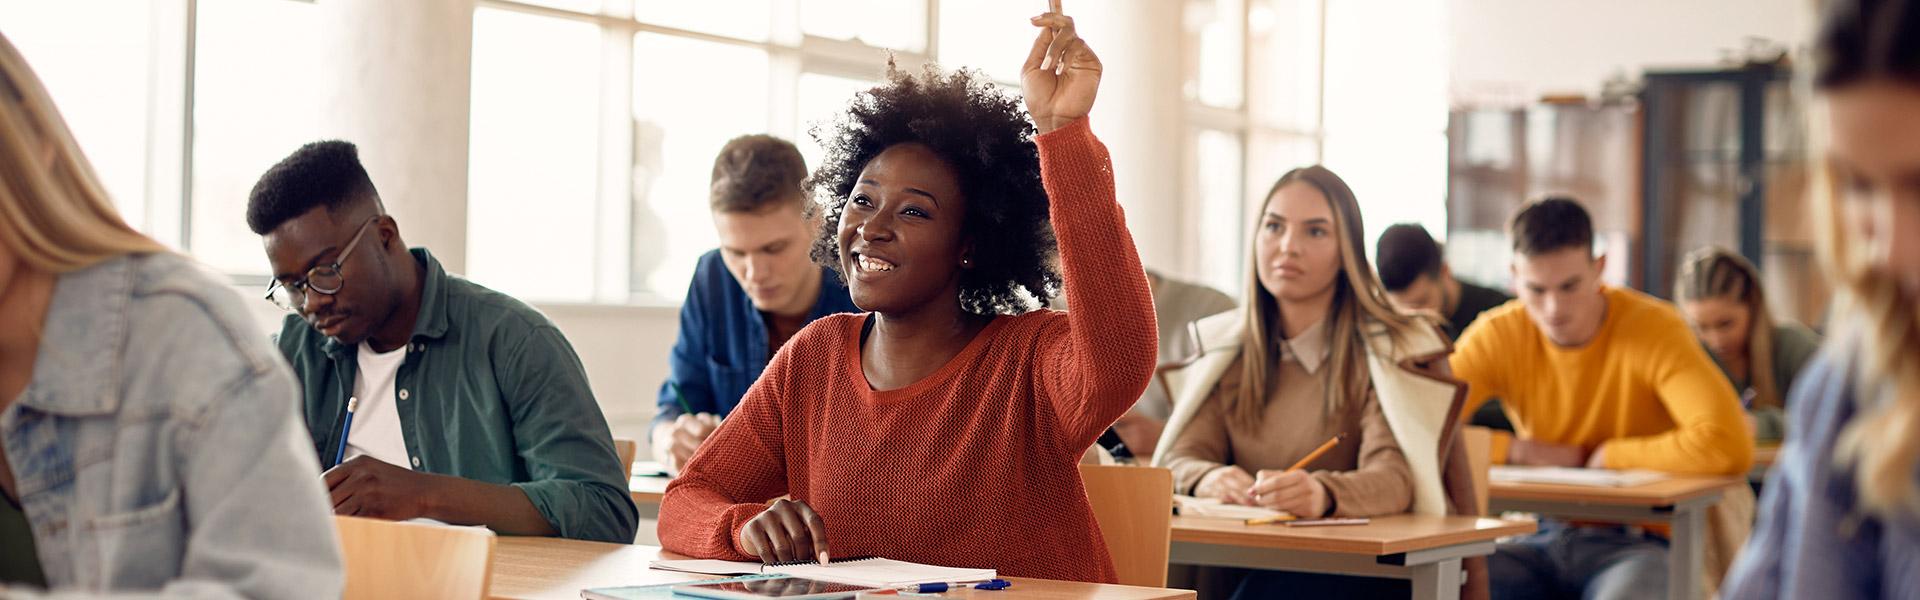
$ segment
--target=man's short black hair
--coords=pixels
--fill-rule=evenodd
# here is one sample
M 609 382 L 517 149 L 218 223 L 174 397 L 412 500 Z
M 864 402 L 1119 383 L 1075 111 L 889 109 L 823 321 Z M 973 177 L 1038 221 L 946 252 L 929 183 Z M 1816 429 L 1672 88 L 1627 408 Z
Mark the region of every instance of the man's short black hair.
M 1577 248 L 1590 253 L 1593 247 L 1594 233 L 1589 214 L 1576 200 L 1564 196 L 1550 196 L 1524 206 L 1512 219 L 1509 229 L 1513 253 L 1523 256 L 1537 256 L 1568 248 Z
M 272 167 L 262 176 L 251 190 L 246 215 L 248 225 L 254 233 L 264 235 L 287 221 L 309 212 L 315 207 L 324 206 L 331 212 L 356 201 L 377 200 L 377 193 L 366 171 L 358 159 L 356 145 L 342 140 L 325 140 L 306 144 Z
M 1444 264 L 1441 248 L 1424 228 L 1417 224 L 1403 223 L 1389 226 L 1378 239 L 1376 250 L 1376 269 L 1385 288 L 1393 292 L 1403 291 L 1422 275 L 1437 277 L 1441 274 Z

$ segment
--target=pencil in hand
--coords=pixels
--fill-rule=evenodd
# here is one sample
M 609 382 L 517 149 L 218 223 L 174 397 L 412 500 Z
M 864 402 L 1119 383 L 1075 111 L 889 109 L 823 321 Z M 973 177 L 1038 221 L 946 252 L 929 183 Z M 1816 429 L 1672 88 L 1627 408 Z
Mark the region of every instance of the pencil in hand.
M 1314 450 L 1287 469 L 1288 472 L 1295 471 L 1299 471 L 1335 447 L 1347 435 L 1343 433 L 1333 437 Z

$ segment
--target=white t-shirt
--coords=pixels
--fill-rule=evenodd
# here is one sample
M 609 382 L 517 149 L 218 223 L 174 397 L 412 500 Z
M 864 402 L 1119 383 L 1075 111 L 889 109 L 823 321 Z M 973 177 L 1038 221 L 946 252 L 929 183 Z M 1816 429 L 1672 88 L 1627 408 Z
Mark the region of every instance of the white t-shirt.
M 344 460 L 365 454 L 386 463 L 412 469 L 402 430 L 395 390 L 397 373 L 406 356 L 408 346 L 404 345 L 384 354 L 374 352 L 367 343 L 362 342 L 357 351 L 358 374 L 354 388 L 354 396 L 359 401 L 351 423 Z

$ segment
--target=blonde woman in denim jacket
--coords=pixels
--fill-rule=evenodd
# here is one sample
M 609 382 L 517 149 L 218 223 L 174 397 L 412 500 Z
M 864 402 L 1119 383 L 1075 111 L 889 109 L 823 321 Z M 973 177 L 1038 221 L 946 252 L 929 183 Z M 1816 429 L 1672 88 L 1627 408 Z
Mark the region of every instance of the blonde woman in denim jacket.
M 0 598 L 98 595 L 209 598 L 338 598 L 344 585 L 339 547 L 315 465 L 295 415 L 298 400 L 292 374 L 222 280 L 130 228 L 117 215 L 41 84 L 9 41 L 0 35 L 0 549 Z

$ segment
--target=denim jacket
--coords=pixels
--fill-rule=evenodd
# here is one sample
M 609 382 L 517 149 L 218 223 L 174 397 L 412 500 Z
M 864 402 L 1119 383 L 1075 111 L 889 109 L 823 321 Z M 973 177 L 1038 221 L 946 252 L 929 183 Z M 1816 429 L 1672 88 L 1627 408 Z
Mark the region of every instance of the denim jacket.
M 1920 519 L 1878 516 L 1866 512 L 1855 488 L 1855 467 L 1837 462 L 1835 449 L 1843 432 L 1858 415 L 1873 408 L 1876 396 L 1861 389 L 1857 374 L 1861 360 L 1859 340 L 1832 341 L 1811 361 L 1793 385 L 1787 405 L 1792 414 L 1781 455 L 1767 478 L 1758 508 L 1758 523 L 1722 588 L 1720 597 L 1736 600 L 1787 598 L 1920 598 Z
M 338 598 L 343 587 L 342 557 L 321 480 L 296 413 L 300 398 L 291 373 L 225 283 L 185 258 L 170 253 L 121 257 L 59 276 L 46 318 L 32 377 L 22 396 L 0 413 L 0 435 L 34 539 L 40 564 L 54 593 L 145 595 L 200 598 Z M 27 597 L 37 591 L 0 588 L 0 598 Z

